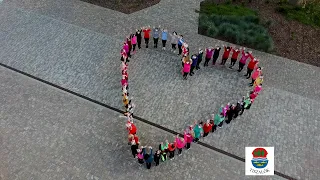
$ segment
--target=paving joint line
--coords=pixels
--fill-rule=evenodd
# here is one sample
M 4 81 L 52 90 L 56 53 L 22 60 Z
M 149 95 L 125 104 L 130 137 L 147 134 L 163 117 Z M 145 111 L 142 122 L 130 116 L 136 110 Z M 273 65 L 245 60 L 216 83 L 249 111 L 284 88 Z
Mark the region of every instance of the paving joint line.
M 35 76 L 7 65 L 0 62 L 0 66 L 26 76 L 32 79 L 39 81 L 43 83 L 71 94 L 86 100 L 104 107 L 122 114 L 124 113 L 124 111 L 93 99 L 70 90 L 50 82 Z M 198 142 L 198 144 L 211 150 L 215 151 L 219 153 L 243 162 L 245 162 L 245 159 L 241 157 L 228 152 L 210 145 L 202 142 Z M 177 135 L 183 136 L 184 135 L 180 133 L 160 125 L 134 115 L 133 117 L 138 120 L 142 122 L 160 129 L 172 134 Z M 288 175 L 282 173 L 278 171 L 274 171 L 274 174 L 289 180 L 296 180 L 296 178 L 294 178 Z

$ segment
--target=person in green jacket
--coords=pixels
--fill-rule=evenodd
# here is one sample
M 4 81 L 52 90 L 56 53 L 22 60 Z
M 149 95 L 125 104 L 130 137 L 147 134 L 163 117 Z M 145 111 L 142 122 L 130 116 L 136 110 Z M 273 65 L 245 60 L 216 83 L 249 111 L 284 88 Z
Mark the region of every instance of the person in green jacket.
M 164 144 L 162 141 L 159 146 L 159 150 L 161 151 L 161 159 L 163 162 L 167 160 L 167 156 L 168 148 L 169 143 L 167 139 Z
M 218 126 L 220 128 L 222 128 L 223 124 L 224 118 L 223 116 L 219 114 L 215 114 L 214 117 L 214 124 Z
M 193 129 L 194 137 L 194 142 L 198 142 L 200 138 L 203 134 L 203 130 L 202 126 L 203 128 L 203 123 L 202 121 L 199 123 L 198 124 L 196 120 L 195 125 Z
M 251 105 L 251 103 L 252 103 L 248 92 L 247 95 L 244 101 L 244 108 L 246 109 L 250 109 Z

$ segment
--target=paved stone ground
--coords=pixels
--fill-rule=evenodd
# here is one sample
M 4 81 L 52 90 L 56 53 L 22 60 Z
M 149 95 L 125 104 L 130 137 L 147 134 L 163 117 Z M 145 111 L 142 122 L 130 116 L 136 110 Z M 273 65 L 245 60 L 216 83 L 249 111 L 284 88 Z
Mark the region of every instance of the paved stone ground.
M 0 142 L 0 156 L 1 160 L 0 167 L 0 180 L 24 179 L 45 180 L 56 179 L 165 179 L 171 178 L 182 179 L 244 179 L 244 163 L 214 152 L 198 145 L 193 145 L 190 151 L 185 151 L 181 157 L 177 157 L 172 161 L 166 162 L 157 167 L 152 168 L 148 173 L 130 156 L 129 148 L 126 144 L 125 133 L 123 122 L 118 120 L 119 113 L 112 111 L 49 86 L 1 67 L 0 72 L 1 77 L 0 82 L 1 97 Z M 142 144 L 156 145 L 153 139 L 173 139 L 172 135 L 137 121 Z M 276 176 L 272 179 L 281 179 Z M 247 179 L 259 179 L 252 177 Z
M 78 1 L 29 1 L 13 0 L 4 2 L 0 7 L 0 21 L 0 36 L 1 42 L 0 61 L 4 63 L 113 106 L 120 107 L 119 90 L 119 50 L 123 37 L 129 29 L 146 24 L 161 24 L 183 33 L 191 45 L 196 44 L 202 47 L 222 42 L 196 34 L 197 24 L 197 15 L 194 11 L 199 5 L 199 1 L 187 1 L 180 6 L 178 1 L 162 0 L 160 4 L 128 16 L 123 14 Z M 275 146 L 276 162 L 276 170 L 301 179 L 314 179 L 319 175 L 320 169 L 317 165 L 320 159 L 319 146 L 319 125 L 319 102 L 320 96 L 318 83 L 320 79 L 319 68 L 256 51 L 253 53 L 260 57 L 265 70 L 266 81 L 264 92 L 255 103 L 252 109 L 236 122 L 211 136 L 204 141 L 210 144 L 244 158 L 244 146 L 265 145 Z M 130 65 L 131 92 L 134 96 L 137 107 L 136 115 L 174 130 L 178 131 L 197 118 L 205 118 L 222 103 L 240 98 L 247 90 L 243 76 L 223 68 L 202 70 L 193 77 L 187 81 L 182 81 L 179 72 L 180 62 L 176 56 L 150 49 L 139 52 Z M 178 7 L 185 13 L 175 13 Z M 192 51 L 198 46 L 191 46 Z M 186 96 L 184 89 L 188 89 Z

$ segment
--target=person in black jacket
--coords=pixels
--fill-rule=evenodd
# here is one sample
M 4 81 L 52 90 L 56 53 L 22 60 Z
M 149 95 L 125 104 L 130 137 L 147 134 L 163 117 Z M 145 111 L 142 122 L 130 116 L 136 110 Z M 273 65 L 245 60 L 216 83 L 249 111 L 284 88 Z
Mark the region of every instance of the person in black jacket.
M 241 104 L 239 100 L 236 105 L 234 114 L 234 118 L 237 118 L 239 114 L 239 112 L 240 112 L 242 108 L 241 109 Z
M 214 50 L 213 59 L 213 63 L 212 63 L 214 66 L 219 56 L 219 53 L 221 49 L 220 47 L 216 45 L 216 48 Z
M 235 111 L 236 106 L 233 104 L 234 105 L 230 106 L 229 110 L 227 112 L 227 118 L 226 123 L 228 124 L 232 121 Z
M 158 149 L 154 155 L 155 166 L 158 166 L 160 161 L 160 159 L 161 153 L 160 155 L 161 151 L 159 150 Z
M 137 40 L 138 48 L 141 49 L 141 45 L 142 35 L 141 36 L 142 32 L 142 29 L 137 29 L 136 32 Z
M 243 114 L 245 107 L 244 109 L 245 102 L 244 104 L 245 96 L 243 96 L 240 102 L 241 108 L 239 115 L 242 115 Z

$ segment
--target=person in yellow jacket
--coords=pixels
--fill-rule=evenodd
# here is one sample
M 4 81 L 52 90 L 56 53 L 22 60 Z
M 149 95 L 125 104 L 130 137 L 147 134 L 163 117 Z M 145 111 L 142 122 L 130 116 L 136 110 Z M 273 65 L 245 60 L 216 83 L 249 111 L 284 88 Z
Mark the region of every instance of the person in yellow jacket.
M 263 76 L 262 75 L 258 77 L 257 77 L 255 81 L 254 82 L 253 87 L 255 88 L 257 86 L 262 84 L 263 80 Z
M 125 108 L 129 103 L 128 96 L 124 94 L 123 97 L 123 101 Z

